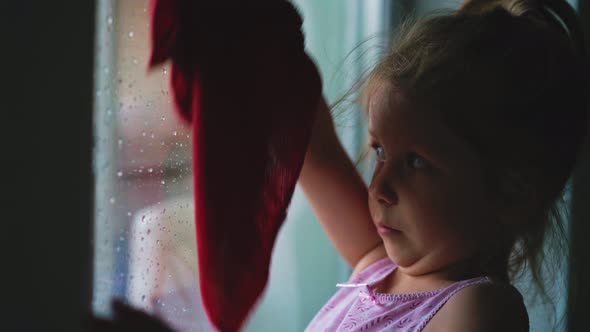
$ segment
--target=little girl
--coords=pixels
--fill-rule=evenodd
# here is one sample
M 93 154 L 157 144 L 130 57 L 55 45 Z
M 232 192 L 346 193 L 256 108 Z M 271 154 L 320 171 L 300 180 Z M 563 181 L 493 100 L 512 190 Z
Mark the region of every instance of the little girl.
M 327 106 L 322 103 L 299 183 L 332 243 L 353 269 L 352 275 L 312 320 L 305 331 L 528 331 L 528 317 L 521 295 L 509 282 L 526 264 L 539 286 L 544 238 L 560 227 L 557 205 L 574 166 L 586 131 L 588 103 L 587 97 L 589 72 L 583 40 L 573 9 L 563 0 L 473 0 L 465 3 L 456 13 L 432 16 L 404 26 L 389 51 L 367 80 L 361 95 L 368 122 L 369 140 L 377 159 L 368 190 L 337 139 Z

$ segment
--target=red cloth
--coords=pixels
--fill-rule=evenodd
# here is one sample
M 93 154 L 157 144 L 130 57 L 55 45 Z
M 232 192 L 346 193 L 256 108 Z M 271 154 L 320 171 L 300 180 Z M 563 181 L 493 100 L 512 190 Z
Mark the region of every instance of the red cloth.
M 193 161 L 197 241 L 199 260 L 200 288 L 205 309 L 212 323 L 221 331 L 238 331 L 252 310 L 266 286 L 271 255 L 275 239 L 286 214 L 303 162 L 321 93 L 321 80 L 313 63 L 304 52 L 301 18 L 289 2 L 281 0 L 238 1 L 182 0 L 152 0 L 152 54 L 150 68 L 168 60 L 172 61 L 171 82 L 178 113 L 191 124 L 193 132 Z

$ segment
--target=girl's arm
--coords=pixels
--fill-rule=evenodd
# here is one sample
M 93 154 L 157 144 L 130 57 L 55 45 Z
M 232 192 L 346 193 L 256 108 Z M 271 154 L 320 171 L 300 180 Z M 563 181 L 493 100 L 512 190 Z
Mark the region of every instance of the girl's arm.
M 382 242 L 377 232 L 368 208 L 368 194 L 366 186 L 357 170 L 343 148 L 336 134 L 329 109 L 324 99 L 322 99 L 317 113 L 312 135 L 303 166 L 299 179 L 299 183 L 313 210 L 329 239 L 343 258 L 355 269 L 359 265 L 365 266 L 371 263 L 362 257 L 370 258 L 371 262 L 383 256 L 385 250 L 378 250 Z M 378 258 L 374 256 L 377 250 L 381 253 Z

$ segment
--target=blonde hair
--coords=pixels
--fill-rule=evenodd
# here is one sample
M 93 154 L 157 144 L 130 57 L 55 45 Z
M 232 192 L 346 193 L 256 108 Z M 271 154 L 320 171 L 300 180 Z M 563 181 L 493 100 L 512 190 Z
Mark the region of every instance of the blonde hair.
M 366 105 L 377 85 L 387 82 L 393 93 L 399 93 L 418 105 L 417 109 L 440 113 L 451 131 L 466 142 L 486 164 L 488 190 L 497 210 L 497 219 L 503 227 L 503 237 L 499 242 L 494 259 L 502 261 L 505 274 L 498 277 L 512 279 L 528 265 L 534 282 L 544 295 L 542 263 L 547 258 L 543 248 L 548 234 L 554 235 L 554 253 L 560 254 L 564 236 L 560 203 L 566 183 L 573 169 L 586 133 L 588 110 L 589 67 L 581 30 L 574 10 L 563 0 L 472 0 L 465 3 L 454 13 L 436 13 L 418 20 L 409 20 L 403 24 L 390 49 L 366 80 L 362 94 Z

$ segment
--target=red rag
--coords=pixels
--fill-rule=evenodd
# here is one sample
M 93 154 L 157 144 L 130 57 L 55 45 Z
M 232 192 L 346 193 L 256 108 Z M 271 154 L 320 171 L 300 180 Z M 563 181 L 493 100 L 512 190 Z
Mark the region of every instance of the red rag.
M 149 68 L 171 59 L 171 83 L 177 111 L 184 120 L 191 122 L 193 134 L 193 165 L 197 244 L 201 294 L 206 313 L 214 326 L 224 332 L 238 331 L 258 301 L 267 283 L 271 254 L 277 234 L 284 220 L 304 159 L 321 93 L 321 79 L 312 60 L 305 54 L 301 27 L 302 21 L 296 9 L 286 0 L 226 1 L 215 4 L 211 1 L 185 0 L 152 0 L 152 53 Z

